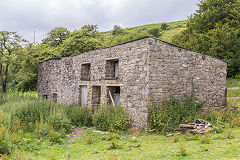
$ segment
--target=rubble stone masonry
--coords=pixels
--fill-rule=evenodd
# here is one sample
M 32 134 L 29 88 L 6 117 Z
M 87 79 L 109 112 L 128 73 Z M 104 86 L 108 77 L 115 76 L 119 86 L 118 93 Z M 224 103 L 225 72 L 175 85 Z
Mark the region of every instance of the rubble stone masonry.
M 206 101 L 204 110 L 208 111 L 212 109 L 221 107 L 225 105 L 226 73 L 227 64 L 221 60 L 164 42 L 150 37 L 144 38 L 121 44 L 73 56 L 48 60 L 43 62 L 39 65 L 38 76 L 38 90 L 39 98 L 46 97 L 51 100 L 56 101 L 59 103 L 71 104 L 75 103 L 81 105 L 82 94 L 81 91 L 82 86 L 87 86 L 87 105 L 92 112 L 100 105 L 112 102 L 108 92 L 112 92 L 112 98 L 117 87 L 120 87 L 120 104 L 127 112 L 133 121 L 133 126 L 141 128 L 145 128 L 147 124 L 148 109 L 149 105 L 153 100 L 161 103 L 163 100 L 171 98 L 182 98 L 186 95 L 194 94 L 198 101 Z M 118 66 L 118 73 L 116 78 L 114 76 L 116 61 Z

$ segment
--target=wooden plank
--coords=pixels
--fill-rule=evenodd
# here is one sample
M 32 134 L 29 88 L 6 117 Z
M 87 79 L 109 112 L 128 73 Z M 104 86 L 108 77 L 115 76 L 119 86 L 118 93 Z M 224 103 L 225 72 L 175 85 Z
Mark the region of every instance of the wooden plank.
M 240 87 L 234 87 L 230 88 L 227 88 L 227 90 L 236 90 L 240 89 Z
M 240 97 L 228 97 L 227 100 L 240 100 Z

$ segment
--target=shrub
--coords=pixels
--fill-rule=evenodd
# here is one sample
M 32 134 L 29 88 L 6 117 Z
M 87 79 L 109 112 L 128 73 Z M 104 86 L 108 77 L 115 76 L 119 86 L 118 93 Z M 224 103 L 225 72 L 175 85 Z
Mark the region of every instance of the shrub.
M 66 112 L 67 116 L 71 121 L 73 125 L 80 127 L 86 126 L 88 127 L 92 125 L 92 118 L 90 112 L 88 108 L 85 108 L 77 106 L 69 106 L 67 107 L 66 108 Z
M 179 153 L 176 155 L 181 156 L 187 156 L 187 154 L 186 150 L 182 144 L 179 146 Z
M 71 130 L 71 121 L 67 118 L 65 114 L 61 114 L 57 113 L 58 114 L 52 114 L 48 119 L 48 124 L 49 124 L 57 131 L 59 131 L 63 129 L 67 132 L 70 132 Z
M 186 98 L 182 100 L 171 99 L 167 101 L 164 101 L 162 105 L 155 104 L 151 107 L 149 109 L 149 123 L 151 127 L 151 128 L 155 128 L 158 132 L 169 132 L 173 131 L 177 128 L 180 123 L 187 123 L 191 122 L 196 118 L 199 111 L 203 106 L 204 102 L 195 102 L 195 100 L 193 96 L 186 96 Z
M 0 127 L 0 154 L 9 154 L 10 152 L 10 148 L 9 143 L 6 137 L 7 132 L 7 128 L 5 127 Z
M 60 120 L 62 121 L 58 123 L 63 123 L 64 120 L 66 123 L 67 123 L 66 117 L 64 114 L 65 111 L 62 105 L 56 104 L 52 102 L 44 100 L 35 100 L 27 102 L 25 105 L 24 105 L 16 109 L 16 111 L 12 113 L 11 118 L 12 127 L 16 119 L 20 121 L 20 124 L 26 124 L 26 130 L 29 131 L 34 131 L 36 126 L 36 122 L 40 122 L 40 121 L 52 123 L 56 123 L 56 121 Z M 61 125 L 59 124 L 55 124 L 54 127 L 58 127 L 55 125 Z M 60 124 L 63 125 L 68 125 L 68 124 Z M 54 117 L 56 115 L 55 119 L 54 121 Z M 47 120 L 50 118 L 52 120 Z M 69 130 L 68 128 L 65 129 Z
M 159 37 L 159 33 L 160 29 L 158 28 L 153 28 L 149 30 L 148 29 L 148 33 L 154 36 L 155 37 Z
M 161 29 L 164 30 L 166 30 L 168 28 L 168 24 L 166 23 L 162 23 L 161 25 Z
M 123 29 L 122 30 L 121 26 L 117 25 L 114 25 L 112 33 L 112 35 L 116 35 L 123 34 L 125 33 Z
M 127 113 L 120 107 L 106 106 L 102 106 L 94 113 L 93 120 L 93 124 L 96 128 L 97 129 L 104 131 L 111 131 L 122 130 L 126 130 L 129 124 L 129 120 L 127 116 Z
M 42 119 L 45 121 L 52 111 L 51 111 L 53 108 L 52 103 L 48 101 L 36 100 L 35 101 L 31 101 L 29 102 L 25 105 L 17 109 L 15 113 L 14 113 L 12 117 L 14 118 L 18 118 L 21 122 L 27 123 L 26 124 L 31 122 L 34 123 L 37 121 L 40 121 Z
M 214 126 L 213 126 L 210 132 L 215 134 L 220 133 L 222 133 L 224 130 L 224 126 L 220 125 L 216 125 Z
M 49 126 L 48 127 L 48 132 L 47 137 L 48 137 L 50 142 L 59 144 L 62 143 L 62 139 L 64 134 L 64 130 L 62 130 L 56 131 L 53 127 Z

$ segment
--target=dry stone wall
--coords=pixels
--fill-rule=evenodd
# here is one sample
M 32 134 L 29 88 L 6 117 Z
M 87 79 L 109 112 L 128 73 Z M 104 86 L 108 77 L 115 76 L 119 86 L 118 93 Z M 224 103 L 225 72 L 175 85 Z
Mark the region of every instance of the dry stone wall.
M 226 73 L 226 63 L 214 58 L 174 46 L 152 38 L 144 38 L 138 40 L 123 44 L 84 53 L 79 55 L 45 61 L 39 65 L 38 82 L 38 92 L 40 98 L 46 95 L 49 99 L 53 100 L 57 99 L 57 103 L 73 104 L 71 103 L 80 104 L 81 96 L 80 91 L 82 86 L 87 86 L 87 105 L 92 110 L 96 109 L 100 98 L 100 104 L 106 104 L 110 102 L 109 95 L 109 90 L 113 87 L 120 87 L 120 105 L 126 110 L 133 121 L 133 126 L 143 128 L 147 126 L 147 121 L 148 105 L 153 99 L 161 102 L 163 99 L 172 97 L 181 98 L 192 91 L 193 85 L 196 96 L 200 100 L 208 100 L 205 108 L 218 107 L 223 105 L 225 101 Z M 109 62 L 115 63 L 118 59 L 118 79 L 109 79 L 109 74 Z M 88 71 L 91 75 L 84 79 L 80 75 L 86 75 Z M 90 72 L 86 67 L 90 65 Z M 82 67 L 86 69 L 82 74 Z
M 149 65 L 150 69 L 150 79 L 149 88 L 151 92 L 152 97 L 158 101 L 163 101 L 164 99 L 175 98 L 181 98 L 185 95 L 189 95 L 193 94 L 200 101 L 206 101 L 205 106 L 205 111 L 208 112 L 214 108 L 219 108 L 225 106 L 225 96 L 227 68 L 227 64 L 220 60 L 209 56 L 194 52 L 183 48 L 179 48 L 157 40 L 152 39 L 151 45 Z

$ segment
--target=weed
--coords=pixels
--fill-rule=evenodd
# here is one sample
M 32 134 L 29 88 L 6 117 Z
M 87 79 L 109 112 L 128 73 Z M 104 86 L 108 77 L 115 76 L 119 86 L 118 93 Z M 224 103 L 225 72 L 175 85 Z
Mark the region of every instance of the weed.
M 95 141 L 93 136 L 89 135 L 90 136 L 87 136 L 86 140 L 86 144 L 93 144 L 94 142 Z
M 199 111 L 203 106 L 204 103 L 202 102 L 199 103 L 195 102 L 195 98 L 192 96 L 187 96 L 185 99 L 181 100 L 172 99 L 167 101 L 164 101 L 162 105 L 160 106 L 157 104 L 153 104 L 153 106 L 149 108 L 149 122 L 151 126 L 151 128 L 155 128 L 158 132 L 169 132 L 173 131 L 177 128 L 180 123 L 186 123 L 191 122 L 196 118 Z
M 209 147 L 205 146 L 201 146 L 200 148 L 201 148 L 200 152 L 205 152 L 209 151 Z
M 175 134 L 173 137 L 173 143 L 179 142 L 179 136 Z
M 64 129 L 56 131 L 53 127 L 49 126 L 48 125 L 49 129 L 48 127 L 48 132 L 47 137 L 48 137 L 50 142 L 60 144 L 63 142 L 62 139 L 65 132 L 65 130 Z
M 7 128 L 5 127 L 0 127 L 0 154 L 4 154 L 2 155 L 7 154 L 11 153 L 10 152 L 10 147 L 7 137 L 6 139 L 7 135 Z
M 117 143 L 119 142 L 115 139 L 111 140 L 111 142 L 110 146 L 109 146 L 105 149 L 107 150 L 115 149 L 119 149 L 122 147 Z
M 187 156 L 187 152 L 183 145 L 181 144 L 179 147 L 179 151 L 177 155 L 180 156 Z
M 240 127 L 240 118 L 238 117 L 234 118 L 233 119 L 230 123 L 231 127 Z
M 210 144 L 211 140 L 210 142 L 210 135 L 208 134 L 206 134 L 200 138 L 200 143 L 203 144 Z
M 224 129 L 223 127 L 225 126 L 219 125 L 217 126 L 213 126 L 210 132 L 215 134 L 220 133 L 221 133 L 225 130 Z
M 66 132 L 70 132 L 71 130 L 71 122 L 66 116 L 64 113 L 60 114 L 61 113 L 55 113 L 57 114 L 53 114 L 49 116 L 48 120 L 48 124 L 49 124 L 57 131 L 64 129 L 65 129 Z
M 129 125 L 129 120 L 126 112 L 120 107 L 106 106 L 102 106 L 94 113 L 93 120 L 93 124 L 96 128 L 97 129 L 104 131 L 113 131 L 122 130 L 126 130 Z
M 231 139 L 235 138 L 235 136 L 231 130 L 230 128 L 229 128 L 226 133 L 226 137 L 229 139 Z
M 67 116 L 71 121 L 73 125 L 80 127 L 86 126 L 88 127 L 92 125 L 92 119 L 89 109 L 87 108 L 76 106 L 71 105 L 71 106 L 66 107 L 66 112 Z

